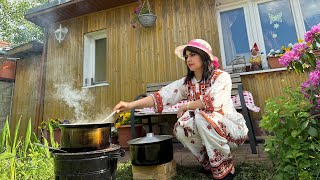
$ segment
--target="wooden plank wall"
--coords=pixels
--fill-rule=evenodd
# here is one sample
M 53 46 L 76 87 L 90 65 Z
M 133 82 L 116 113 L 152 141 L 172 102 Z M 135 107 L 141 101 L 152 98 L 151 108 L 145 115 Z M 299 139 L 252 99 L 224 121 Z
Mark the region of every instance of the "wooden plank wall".
M 300 86 L 304 81 L 308 79 L 308 73 L 298 75 L 293 71 L 288 71 L 284 70 L 284 71 L 271 72 L 247 75 L 240 76 L 243 84 L 244 90 L 247 90 L 251 92 L 253 96 L 255 105 L 261 108 L 260 112 L 256 113 L 254 112 L 250 112 L 251 117 L 254 122 L 255 129 L 258 130 L 257 135 L 264 135 L 262 131 L 258 127 L 259 120 L 261 120 L 263 113 L 265 109 L 265 100 L 272 99 L 279 96 L 284 95 L 282 91 L 284 88 L 289 87 L 296 88 Z
M 65 83 L 71 83 L 75 89 L 81 90 L 82 84 L 83 44 L 83 35 L 88 32 L 106 29 L 107 33 L 107 78 L 108 86 L 89 88 L 88 96 L 95 97 L 95 101 L 93 105 L 85 108 L 85 113 L 92 118 L 94 116 L 112 109 L 115 104 L 121 100 L 130 101 L 138 94 L 145 92 L 146 83 L 172 81 L 180 78 L 186 74 L 185 62 L 177 58 L 174 53 L 174 48 L 185 43 L 194 38 L 201 38 L 207 40 L 213 47 L 213 52 L 219 57 L 219 45 L 215 11 L 215 1 L 211 0 L 149 0 L 152 9 L 157 16 L 156 24 L 151 28 L 132 28 L 130 22 L 132 18 L 132 13 L 137 6 L 136 3 L 95 13 L 63 22 L 61 22 L 62 26 L 70 29 L 65 39 L 60 45 L 54 38 L 54 30 L 58 28 L 59 24 L 55 24 L 50 27 L 49 33 L 47 63 L 44 118 L 55 118 L 70 119 L 74 118 L 73 109 L 53 96 L 56 92 L 55 86 Z
M 17 60 L 16 72 L 16 76 L 14 88 L 14 92 L 12 104 L 12 113 L 10 125 L 15 127 L 21 115 L 21 121 L 20 128 L 22 132 L 25 132 L 29 119 L 33 120 L 32 121 L 32 125 L 34 125 L 35 117 L 38 92 L 38 88 L 40 77 L 40 65 L 41 55 L 36 55 L 31 57 L 27 57 L 23 59 Z M 12 132 L 16 128 L 11 128 Z

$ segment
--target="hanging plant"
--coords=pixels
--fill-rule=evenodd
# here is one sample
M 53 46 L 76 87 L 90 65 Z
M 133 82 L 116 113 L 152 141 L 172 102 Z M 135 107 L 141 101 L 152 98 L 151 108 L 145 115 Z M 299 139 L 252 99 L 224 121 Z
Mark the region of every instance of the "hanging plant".
M 133 19 L 131 22 L 133 28 L 137 27 L 137 22 L 138 22 L 144 27 L 152 27 L 154 24 L 156 20 L 157 16 L 154 15 L 150 7 L 148 0 L 145 0 L 142 5 L 141 0 L 138 1 L 139 6 L 135 9 L 133 15 Z

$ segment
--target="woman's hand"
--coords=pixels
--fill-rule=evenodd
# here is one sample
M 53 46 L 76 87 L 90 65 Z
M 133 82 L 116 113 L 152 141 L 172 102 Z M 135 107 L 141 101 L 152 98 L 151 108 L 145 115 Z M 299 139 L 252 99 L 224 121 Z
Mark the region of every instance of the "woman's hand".
M 179 109 L 177 113 L 177 117 L 178 119 L 181 118 L 185 111 L 187 111 L 187 105 L 185 104 L 186 105 L 182 105 Z
M 131 109 L 130 104 L 131 103 L 121 101 L 114 107 L 113 111 L 117 111 L 115 112 L 118 113 L 130 110 Z

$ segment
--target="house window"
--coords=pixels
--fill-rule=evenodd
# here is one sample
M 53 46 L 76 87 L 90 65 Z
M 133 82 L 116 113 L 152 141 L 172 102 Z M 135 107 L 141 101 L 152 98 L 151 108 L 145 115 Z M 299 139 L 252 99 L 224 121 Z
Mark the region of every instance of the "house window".
M 106 30 L 102 30 L 94 32 L 88 33 L 84 35 L 84 53 L 83 82 L 83 86 L 85 87 L 96 86 L 107 85 L 106 80 L 106 51 L 107 47 L 106 42 Z
M 231 68 L 231 61 L 238 55 L 245 56 L 248 63 L 249 61 L 249 52 L 255 42 L 263 54 L 268 54 L 271 49 L 277 50 L 281 48 L 281 46 L 286 46 L 290 43 L 294 43 L 303 38 L 305 31 L 310 29 L 315 24 L 319 23 L 320 17 L 319 0 L 241 0 L 216 0 L 217 17 L 221 52 L 223 68 Z
M 226 66 L 230 66 L 233 59 L 236 55 L 240 55 L 249 58 L 249 46 L 248 41 L 247 30 L 244 13 L 244 9 L 242 8 L 239 8 L 231 10 L 222 12 L 221 15 L 221 20 L 223 23 L 221 25 L 225 55 L 225 60 L 226 60 L 225 64 Z
M 291 8 L 290 5 L 289 0 L 279 0 L 258 4 L 258 8 L 260 19 L 263 36 L 265 48 L 265 52 L 269 52 L 272 48 L 276 50 L 281 48 L 281 46 L 286 45 L 297 42 L 297 34 Z

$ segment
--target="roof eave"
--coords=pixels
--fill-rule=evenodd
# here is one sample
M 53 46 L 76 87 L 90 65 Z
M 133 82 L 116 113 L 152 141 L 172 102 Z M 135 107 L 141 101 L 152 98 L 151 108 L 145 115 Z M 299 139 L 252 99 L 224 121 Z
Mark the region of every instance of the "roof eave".
M 46 27 L 53 23 L 59 22 L 80 16 L 103 10 L 112 8 L 132 3 L 138 1 L 136 0 L 88 0 L 70 0 L 72 1 L 65 0 L 61 0 L 60 4 L 56 1 L 45 4 L 31 9 L 25 14 L 25 18 L 29 21 L 33 23 L 42 27 Z

